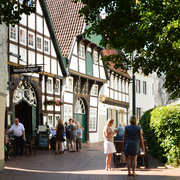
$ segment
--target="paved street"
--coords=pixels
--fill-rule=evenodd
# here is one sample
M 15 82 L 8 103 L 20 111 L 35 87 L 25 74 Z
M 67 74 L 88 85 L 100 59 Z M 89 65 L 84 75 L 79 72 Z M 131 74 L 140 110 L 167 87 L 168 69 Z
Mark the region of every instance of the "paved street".
M 128 179 L 149 180 L 180 180 L 180 169 L 172 168 L 166 168 L 150 157 L 150 165 L 149 169 L 139 168 L 136 172 L 140 175 L 136 177 L 128 177 L 126 168 L 115 168 L 111 171 L 105 171 L 105 156 L 103 153 L 103 147 L 102 143 L 94 143 L 96 144 L 83 145 L 83 151 L 71 153 L 67 152 L 63 154 L 59 155 L 54 155 L 54 151 L 36 151 L 36 155 L 30 156 L 14 157 L 10 160 L 6 162 L 6 166 L 4 171 L 0 173 L 0 180 L 41 180 L 39 179 L 48 180 L 84 180 L 115 180 L 120 179 L 124 180 Z

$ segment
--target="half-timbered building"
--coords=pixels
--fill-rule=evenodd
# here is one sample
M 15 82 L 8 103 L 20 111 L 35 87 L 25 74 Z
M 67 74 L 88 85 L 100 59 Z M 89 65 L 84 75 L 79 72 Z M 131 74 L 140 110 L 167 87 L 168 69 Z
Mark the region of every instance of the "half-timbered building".
M 83 142 L 87 141 L 92 142 L 95 137 L 96 139 L 98 132 L 98 106 L 99 92 L 104 83 L 106 82 L 107 76 L 103 63 L 101 59 L 102 53 L 102 47 L 100 47 L 98 42 L 100 37 L 91 36 L 91 38 L 87 38 L 82 35 L 86 27 L 84 19 L 81 17 L 80 19 L 78 12 L 82 8 L 82 4 L 79 2 L 76 4 L 69 0 L 63 1 L 59 0 L 57 1 L 47 0 L 47 5 L 49 9 L 51 18 L 53 23 L 63 57 L 67 59 L 69 76 L 66 79 L 64 87 L 64 103 L 64 121 L 68 121 L 69 118 L 73 118 L 78 121 L 84 127 L 83 136 Z
M 59 100 L 62 99 L 62 93 L 63 77 L 67 76 L 63 58 L 60 51 L 46 5 L 44 0 L 35 0 L 36 12 L 29 15 L 23 15 L 18 25 L 13 26 L 9 26 L 8 53 L 9 51 L 8 63 L 9 70 L 7 97 L 7 115 L 6 126 L 11 125 L 15 117 L 18 117 L 20 121 L 24 124 L 26 130 L 26 134 L 31 134 L 35 135 L 36 129 L 38 125 L 47 124 L 50 126 L 56 125 L 57 121 L 61 114 L 61 107 L 54 104 L 46 103 L 45 100 L 55 100 L 59 105 Z M 32 69 L 39 66 L 41 67 L 41 72 L 34 72 Z M 17 72 L 22 72 L 18 74 Z M 21 0 L 18 1 L 21 3 Z

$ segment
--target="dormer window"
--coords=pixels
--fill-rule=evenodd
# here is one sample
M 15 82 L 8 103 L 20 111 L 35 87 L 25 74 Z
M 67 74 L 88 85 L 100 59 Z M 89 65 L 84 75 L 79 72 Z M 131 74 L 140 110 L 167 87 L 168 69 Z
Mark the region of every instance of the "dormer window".
M 93 58 L 94 64 L 98 64 L 98 53 L 99 52 L 95 51 L 93 53 Z
M 79 44 L 79 57 L 85 59 L 85 46 L 83 44 Z

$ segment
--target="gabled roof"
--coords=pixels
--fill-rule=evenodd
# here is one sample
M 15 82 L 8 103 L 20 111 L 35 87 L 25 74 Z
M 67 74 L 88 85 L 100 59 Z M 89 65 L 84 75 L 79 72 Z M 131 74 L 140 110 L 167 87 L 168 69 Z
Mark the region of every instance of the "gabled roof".
M 41 0 L 38 2 L 40 2 L 44 16 L 45 16 L 46 21 L 50 34 L 52 38 L 52 40 L 57 56 L 57 57 L 59 61 L 62 72 L 63 75 L 66 76 L 67 76 L 66 66 L 65 59 L 63 57 L 59 48 L 56 36 L 54 30 L 51 20 L 48 9 L 46 5 L 45 0 Z
M 129 79 L 131 79 L 130 75 L 124 70 L 120 68 L 116 69 L 115 70 L 114 65 L 115 64 L 111 63 L 108 68 L 111 70 L 112 70 L 117 73 Z M 117 51 L 113 49 L 108 50 L 110 49 L 106 49 L 102 51 L 103 55 L 105 56 L 114 55 L 112 54 L 117 54 Z
M 78 35 L 83 33 L 83 30 L 85 22 L 83 17 L 79 17 L 79 11 L 83 6 L 83 4 L 79 2 L 77 3 L 73 3 L 72 0 L 45 0 L 50 14 L 51 19 L 54 29 L 63 57 L 68 57 L 69 54 L 72 46 L 74 37 L 76 37 Z

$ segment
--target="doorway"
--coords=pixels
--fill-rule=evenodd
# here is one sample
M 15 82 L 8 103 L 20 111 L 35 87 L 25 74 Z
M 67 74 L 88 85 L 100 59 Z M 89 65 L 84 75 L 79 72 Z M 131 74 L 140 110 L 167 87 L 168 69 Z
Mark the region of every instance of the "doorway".
M 74 118 L 77 122 L 78 120 L 80 124 L 84 129 L 82 135 L 82 142 L 83 144 L 86 140 L 87 127 L 86 112 L 86 107 L 83 100 L 80 98 L 78 98 L 75 104 L 74 114 Z

